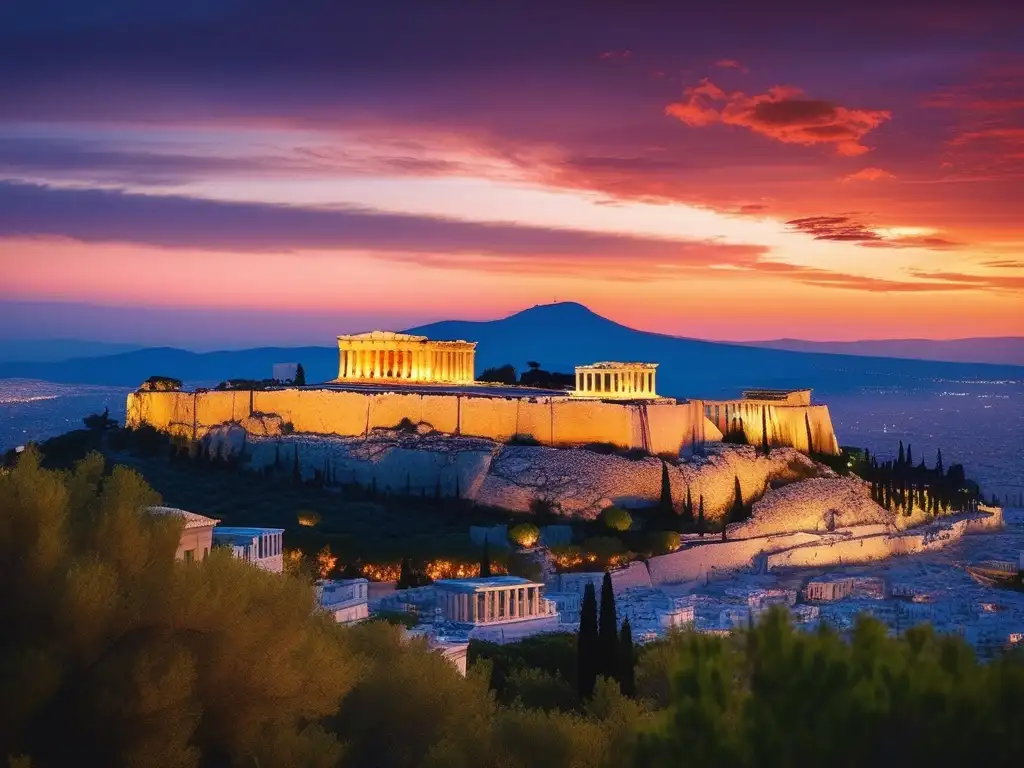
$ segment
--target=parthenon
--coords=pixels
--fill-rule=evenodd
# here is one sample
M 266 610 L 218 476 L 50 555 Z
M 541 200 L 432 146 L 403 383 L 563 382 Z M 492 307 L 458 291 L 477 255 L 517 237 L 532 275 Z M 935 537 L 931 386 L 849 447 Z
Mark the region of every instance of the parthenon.
M 380 331 L 338 337 L 339 355 L 339 373 L 336 381 L 343 382 L 376 381 L 381 380 L 426 383 L 466 384 L 474 382 L 475 342 L 457 341 L 434 341 L 422 336 Z
M 583 397 L 609 399 L 657 399 L 655 384 L 655 375 L 656 363 L 638 363 L 601 362 L 582 366 L 575 366 L 576 387 L 572 393 L 573 397 Z

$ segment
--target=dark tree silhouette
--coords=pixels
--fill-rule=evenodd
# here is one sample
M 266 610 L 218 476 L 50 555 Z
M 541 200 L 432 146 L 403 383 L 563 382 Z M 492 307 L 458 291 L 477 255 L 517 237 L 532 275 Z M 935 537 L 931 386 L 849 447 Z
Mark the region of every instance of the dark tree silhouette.
M 769 455 L 770 449 L 769 445 L 767 424 L 766 407 L 762 406 L 762 450 L 765 456 Z
M 619 656 L 618 675 L 621 693 L 626 696 L 633 698 L 636 694 L 635 669 L 636 661 L 630 623 L 628 617 L 623 621 L 618 646 Z
M 297 366 L 293 383 L 296 386 L 306 386 L 306 377 L 303 365 L 300 362 Z
M 697 520 L 697 531 L 700 537 L 703 538 L 706 527 L 704 505 L 704 498 L 702 494 L 699 497 L 699 502 Z
M 672 500 L 670 478 L 667 463 L 662 461 L 661 489 L 659 503 L 659 513 L 666 519 L 670 519 L 674 514 L 674 509 Z
M 593 583 L 588 583 L 585 587 L 581 608 L 579 628 L 577 642 L 577 691 L 580 698 L 586 700 L 593 696 L 594 688 L 598 674 L 598 623 L 596 595 Z
M 478 378 L 478 381 L 514 385 L 517 383 L 517 370 L 510 364 L 506 364 L 499 367 L 494 367 L 485 369 Z
M 813 433 L 810 424 L 808 415 L 805 411 L 805 426 L 808 449 L 808 453 L 809 455 L 814 453 Z
M 606 570 L 602 582 L 598 631 L 598 673 L 605 676 L 617 678 L 618 656 L 618 624 L 616 610 L 615 598 L 610 574 Z
M 685 531 L 692 531 L 695 521 L 693 504 L 690 487 L 687 485 L 687 493 L 682 512 L 681 519 L 682 526 Z

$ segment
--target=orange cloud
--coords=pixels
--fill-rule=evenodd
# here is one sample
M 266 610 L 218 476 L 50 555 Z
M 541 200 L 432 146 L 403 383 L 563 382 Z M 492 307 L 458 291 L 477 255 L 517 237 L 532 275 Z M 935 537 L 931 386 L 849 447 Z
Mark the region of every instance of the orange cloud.
M 860 142 L 864 136 L 890 118 L 890 112 L 883 110 L 851 109 L 822 100 L 806 98 L 802 90 L 789 86 L 776 86 L 761 94 L 750 97 L 738 91 L 727 95 L 706 77 L 698 85 L 685 89 L 685 100 L 669 104 L 664 112 L 692 127 L 702 127 L 716 123 L 739 126 L 780 142 L 808 146 L 820 144 L 832 145 L 838 155 L 857 156 L 870 150 Z
M 866 167 L 843 177 L 841 180 L 845 182 L 856 181 L 876 181 L 896 178 L 894 174 L 877 167 Z

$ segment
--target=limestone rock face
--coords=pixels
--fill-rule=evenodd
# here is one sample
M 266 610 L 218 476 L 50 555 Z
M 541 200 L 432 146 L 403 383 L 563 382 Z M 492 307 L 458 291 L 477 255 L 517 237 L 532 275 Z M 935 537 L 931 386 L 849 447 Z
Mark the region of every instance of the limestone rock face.
M 871 499 L 869 486 L 859 478 L 835 476 L 809 479 L 767 492 L 761 499 L 754 503 L 751 519 L 729 526 L 729 535 L 734 538 L 749 538 L 801 531 L 823 533 L 854 526 L 877 525 L 895 528 L 895 515 L 881 507 Z

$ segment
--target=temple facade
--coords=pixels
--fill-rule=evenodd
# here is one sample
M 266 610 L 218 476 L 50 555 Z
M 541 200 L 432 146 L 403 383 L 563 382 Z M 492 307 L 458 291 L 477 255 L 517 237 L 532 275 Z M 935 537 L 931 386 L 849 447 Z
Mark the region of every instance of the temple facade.
M 458 623 L 485 624 L 525 621 L 558 616 L 555 604 L 542 596 L 543 584 L 512 576 L 498 576 L 466 579 L 443 579 L 435 582 L 438 607 L 445 620 Z
M 380 331 L 338 337 L 339 365 L 338 382 L 368 382 L 381 381 L 419 383 L 466 384 L 474 382 L 475 351 L 476 343 L 463 341 L 435 341 L 422 336 Z
M 655 379 L 657 363 L 638 363 L 600 362 L 575 368 L 576 385 L 572 395 L 578 397 L 609 399 L 657 399 Z

